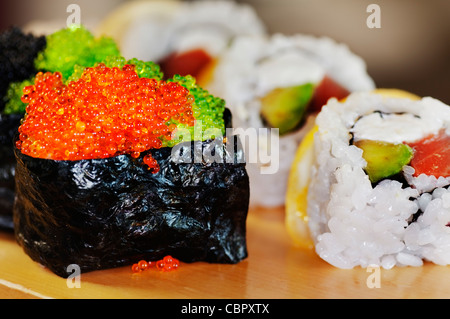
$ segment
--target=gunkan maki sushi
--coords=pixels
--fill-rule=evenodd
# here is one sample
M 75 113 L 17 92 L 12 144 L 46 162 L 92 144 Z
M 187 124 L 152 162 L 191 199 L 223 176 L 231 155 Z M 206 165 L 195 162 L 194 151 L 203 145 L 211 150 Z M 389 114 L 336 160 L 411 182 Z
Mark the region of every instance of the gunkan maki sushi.
M 214 97 L 197 85 L 192 77 L 177 76 L 165 82 L 157 64 L 118 57 L 77 72 L 65 85 L 59 72 L 37 74 L 34 85 L 25 88 L 23 99 L 27 104 L 27 113 L 19 131 L 15 152 L 17 160 L 16 179 L 16 198 L 14 210 L 14 227 L 17 240 L 31 258 L 63 277 L 68 276 L 67 266 L 77 263 L 83 272 L 131 264 L 141 259 L 154 260 L 169 254 L 184 262 L 204 261 L 219 263 L 236 263 L 247 257 L 245 232 L 249 197 L 249 185 L 243 154 L 236 137 L 225 135 L 226 127 L 230 126 L 231 116 L 222 99 Z
M 110 38 L 102 36 L 97 38 L 88 30 L 82 26 L 70 26 L 45 36 L 36 36 L 32 34 L 25 34 L 19 27 L 11 27 L 0 35 L 0 182 L 0 228 L 9 229 L 14 228 L 12 219 L 15 183 L 14 179 L 16 159 L 15 161 L 13 137 L 17 133 L 20 122 L 25 113 L 26 104 L 21 101 L 24 87 L 32 85 L 37 72 L 55 71 L 61 70 L 64 81 L 68 79 L 76 69 L 77 65 L 92 66 L 97 62 L 104 60 L 107 56 L 120 56 L 117 44 Z

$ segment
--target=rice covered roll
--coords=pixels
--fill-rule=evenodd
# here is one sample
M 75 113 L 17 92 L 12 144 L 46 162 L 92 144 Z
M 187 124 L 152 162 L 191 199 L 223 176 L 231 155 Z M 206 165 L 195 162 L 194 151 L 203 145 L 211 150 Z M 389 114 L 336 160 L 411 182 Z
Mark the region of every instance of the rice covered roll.
M 288 196 L 296 196 L 297 202 L 290 200 L 286 213 L 287 226 L 293 238 L 305 246 L 313 245 L 318 255 L 331 264 L 340 268 L 366 267 L 372 265 L 377 265 L 387 269 L 397 266 L 421 266 L 425 260 L 442 265 L 450 264 L 450 146 L 450 106 L 430 97 L 419 98 L 402 92 L 389 90 L 382 93 L 357 93 L 350 95 L 343 103 L 333 99 L 323 108 L 316 121 L 317 126 L 299 148 L 298 157 L 292 168 L 294 173 L 289 184 Z
M 189 74 L 197 78 L 200 83 L 206 86 L 210 79 L 211 73 L 214 69 L 216 61 L 227 48 L 236 36 L 259 36 L 265 34 L 265 28 L 253 8 L 246 4 L 239 4 L 233 1 L 195 1 L 185 4 L 169 27 L 170 35 L 168 41 L 167 55 L 159 62 L 165 75 L 170 77 L 176 74 L 185 75 Z
M 317 113 L 330 97 L 343 98 L 351 92 L 374 89 L 374 82 L 368 74 L 363 60 L 349 50 L 346 45 L 337 43 L 329 38 L 320 38 L 304 35 L 287 36 L 278 34 L 268 37 L 249 37 L 243 36 L 235 39 L 231 46 L 220 58 L 214 72 L 211 83 L 207 87 L 217 95 L 225 98 L 233 113 L 234 127 L 245 129 L 245 134 L 256 128 L 258 136 L 258 152 L 270 154 L 271 159 L 268 163 L 260 157 L 256 160 L 247 159 L 252 192 L 250 201 L 252 206 L 280 206 L 284 204 L 288 173 L 299 143 L 311 126 Z M 275 139 L 274 134 L 272 129 L 279 129 Z M 266 167 L 270 168 L 263 172 Z
M 99 28 L 101 32 L 112 35 L 121 46 L 124 55 L 155 61 L 159 63 L 166 78 L 170 78 L 176 74 L 194 76 L 199 84 L 204 85 L 209 81 L 209 76 L 215 65 L 217 59 L 235 37 L 241 35 L 265 35 L 265 27 L 252 7 L 246 4 L 223 0 L 221 1 L 191 1 L 187 2 L 171 1 L 157 1 L 126 4 L 104 20 Z
M 192 77 L 176 77 L 164 82 L 159 67 L 155 63 L 117 57 L 75 73 L 67 84 L 63 83 L 59 72 L 38 74 L 34 85 L 25 88 L 23 100 L 28 104 L 26 117 L 20 128 L 15 152 L 17 160 L 16 181 L 17 194 L 14 209 L 14 228 L 17 240 L 31 258 L 47 267 L 59 276 L 68 276 L 67 265 L 78 264 L 83 272 L 131 264 L 140 260 L 157 260 L 169 254 L 184 262 L 203 261 L 221 263 L 236 263 L 247 257 L 245 228 L 248 206 L 249 188 L 243 153 L 235 136 L 225 136 L 225 130 L 231 121 L 231 113 L 226 109 L 224 100 L 214 97 L 197 85 Z
M 172 22 L 177 14 L 181 9 L 183 2 L 175 0 L 156 0 L 154 1 L 135 1 L 122 3 L 102 20 L 101 20 L 96 29 L 97 33 L 110 35 L 120 45 L 123 56 L 127 58 L 136 58 L 146 61 L 158 61 L 167 55 L 167 49 L 169 33 L 168 27 Z

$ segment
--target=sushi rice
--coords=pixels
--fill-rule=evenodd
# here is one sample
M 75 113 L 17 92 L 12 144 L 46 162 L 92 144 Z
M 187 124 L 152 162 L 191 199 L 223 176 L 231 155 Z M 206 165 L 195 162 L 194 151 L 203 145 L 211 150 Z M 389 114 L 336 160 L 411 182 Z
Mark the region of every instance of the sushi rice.
M 397 266 L 421 266 L 425 260 L 442 265 L 450 264 L 450 228 L 448 224 L 450 220 L 450 177 L 438 177 L 424 175 L 414 176 L 414 168 L 408 165 L 403 166 L 402 173 L 407 183 L 388 177 L 377 183 L 371 183 L 365 171 L 366 163 L 361 149 L 351 144 L 360 138 L 367 138 L 370 134 L 375 139 L 397 140 L 407 142 L 445 130 L 445 134 L 450 134 L 450 107 L 439 101 L 430 97 L 415 100 L 370 93 L 353 93 L 343 103 L 331 98 L 317 118 L 317 131 L 311 144 L 314 155 L 304 161 L 298 160 L 304 166 L 310 163 L 307 199 L 307 216 L 304 220 L 308 227 L 293 229 L 291 224 L 291 233 L 303 232 L 303 239 L 309 236 L 304 234 L 309 230 L 309 235 L 319 256 L 331 264 L 340 268 L 367 267 L 371 265 L 377 265 L 387 269 Z M 381 112 L 385 115 L 386 121 L 378 123 L 363 120 Z M 288 212 L 291 223 L 293 214 Z M 296 186 L 290 183 L 291 189 Z
M 151 1 L 126 3 L 118 8 L 101 22 L 96 31 L 100 34 L 107 34 L 113 36 L 120 45 L 122 53 L 127 57 L 158 62 L 174 52 L 183 52 L 193 49 L 202 48 L 213 57 L 217 56 L 223 51 L 234 36 L 241 35 L 258 35 L 265 34 L 265 27 L 251 6 L 244 4 L 239 4 L 233 1 L 191 1 L 187 2 L 171 0 L 167 1 Z
M 269 153 L 273 150 L 277 150 L 279 159 L 272 156 L 271 164 L 277 171 L 272 170 L 271 174 L 263 174 L 261 169 L 269 165 L 260 159 L 255 162 L 249 161 L 247 166 L 250 177 L 251 187 L 251 206 L 263 206 L 272 207 L 284 205 L 288 173 L 298 145 L 313 125 L 315 116 L 311 114 L 300 128 L 281 136 L 278 140 L 271 138 L 271 132 L 261 118 L 261 103 L 260 99 L 273 89 L 318 82 L 327 75 L 351 92 L 370 90 L 376 86 L 367 72 L 365 62 L 359 57 L 350 51 L 346 45 L 337 43 L 329 38 L 324 37 L 320 38 L 301 34 L 290 36 L 279 34 L 275 34 L 269 37 L 263 36 L 241 36 L 236 38 L 229 49 L 221 55 L 213 76 L 212 82 L 206 86 L 210 91 L 225 99 L 234 116 L 233 127 L 245 129 L 253 128 L 258 130 L 258 149 Z

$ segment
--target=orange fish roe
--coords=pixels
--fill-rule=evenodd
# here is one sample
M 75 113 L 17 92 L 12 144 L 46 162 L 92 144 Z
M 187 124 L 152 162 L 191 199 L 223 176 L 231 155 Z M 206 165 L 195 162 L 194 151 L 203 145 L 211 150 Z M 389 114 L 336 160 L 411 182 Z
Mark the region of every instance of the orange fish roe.
M 121 69 L 116 67 L 108 68 L 103 63 L 97 66 L 85 69 L 80 79 L 64 84 L 60 73 L 37 73 L 34 85 L 25 87 L 22 102 L 28 103 L 25 120 L 19 129 L 20 136 L 16 146 L 24 154 L 32 157 L 57 160 L 74 160 L 106 158 L 124 154 L 128 154 L 135 158 L 139 157 L 141 153 L 150 149 L 160 148 L 164 139 L 170 140 L 178 122 L 192 127 L 195 120 L 192 114 L 193 98 L 187 89 L 175 82 L 167 82 L 146 78 L 139 78 L 133 65 L 126 65 Z M 148 153 L 143 160 L 155 174 L 158 170 L 158 163 Z
M 176 270 L 179 268 L 180 264 L 179 260 L 169 255 L 168 255 L 163 258 L 163 259 L 156 261 L 149 261 L 141 260 L 137 263 L 133 264 L 131 267 L 132 272 L 134 273 L 138 273 L 146 270 L 150 268 L 155 268 L 160 271 L 166 272 Z

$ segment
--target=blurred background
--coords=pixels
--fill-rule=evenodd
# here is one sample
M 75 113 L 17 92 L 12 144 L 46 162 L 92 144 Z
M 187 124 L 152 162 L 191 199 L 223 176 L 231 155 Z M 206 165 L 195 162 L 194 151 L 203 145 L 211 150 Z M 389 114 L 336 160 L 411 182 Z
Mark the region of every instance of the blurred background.
M 428 1 L 418 0 L 237 0 L 236 2 L 249 4 L 255 9 L 270 33 L 294 34 L 299 33 L 330 37 L 349 46 L 352 51 L 360 56 L 366 61 L 369 73 L 375 81 L 378 87 L 393 87 L 407 90 L 422 96 L 433 96 L 450 105 L 450 18 L 450 0 L 432 0 Z M 52 27 L 56 30 L 64 26 L 69 15 L 66 11 L 69 4 L 78 4 L 81 9 L 81 23 L 93 30 L 107 17 L 121 5 L 132 0 L 16 0 L 0 2 L 0 31 L 11 25 L 23 26 L 32 24 L 35 29 Z M 366 21 L 370 14 L 366 10 L 371 3 L 379 5 L 381 12 L 381 28 L 368 29 Z

